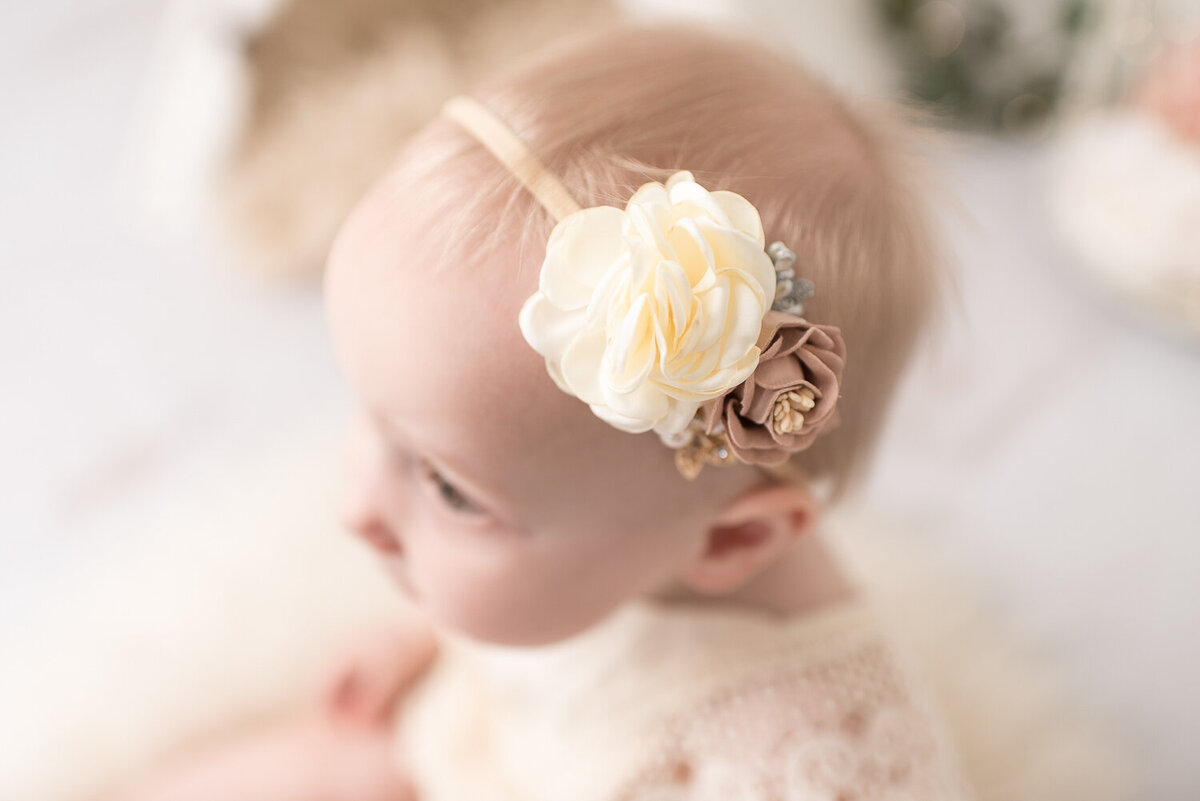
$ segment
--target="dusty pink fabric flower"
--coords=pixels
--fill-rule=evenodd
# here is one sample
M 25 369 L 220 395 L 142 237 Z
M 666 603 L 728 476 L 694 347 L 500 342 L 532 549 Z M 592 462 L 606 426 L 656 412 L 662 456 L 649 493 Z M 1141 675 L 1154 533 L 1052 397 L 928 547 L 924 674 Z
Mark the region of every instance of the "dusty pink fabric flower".
M 837 424 L 836 406 L 845 359 L 845 344 L 836 326 L 815 325 L 800 317 L 772 311 L 765 316 L 758 344 L 762 352 L 758 365 L 749 378 L 721 398 L 706 405 L 701 411 L 705 433 L 712 434 L 724 430 L 730 452 L 740 461 L 751 464 L 781 464 L 792 454 L 808 447 L 819 433 Z

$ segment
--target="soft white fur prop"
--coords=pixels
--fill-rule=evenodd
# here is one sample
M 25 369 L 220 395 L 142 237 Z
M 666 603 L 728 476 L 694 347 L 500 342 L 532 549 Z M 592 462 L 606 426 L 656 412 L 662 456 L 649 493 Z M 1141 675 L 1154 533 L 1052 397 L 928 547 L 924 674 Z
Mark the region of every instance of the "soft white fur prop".
M 299 432 L 289 443 L 190 489 L 185 497 L 170 498 L 132 522 L 137 532 L 113 532 L 110 562 L 102 574 L 89 576 L 80 587 L 64 588 L 62 606 L 30 629 L 37 635 L 8 649 L 0 666 L 0 795 L 2 801 L 89 801 L 137 769 L 223 731 L 315 701 L 318 683 L 340 645 L 394 613 L 399 599 L 366 551 L 339 529 L 334 514 L 340 458 L 332 428 L 314 436 Z M 123 553 L 118 544 L 136 543 Z

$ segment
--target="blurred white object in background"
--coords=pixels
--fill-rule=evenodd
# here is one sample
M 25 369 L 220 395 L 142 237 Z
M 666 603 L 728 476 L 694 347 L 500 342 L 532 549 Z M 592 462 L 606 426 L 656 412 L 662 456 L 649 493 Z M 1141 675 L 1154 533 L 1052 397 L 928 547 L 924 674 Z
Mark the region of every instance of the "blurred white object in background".
M 1189 281 L 1200 287 L 1200 148 L 1175 136 L 1164 124 L 1144 113 L 1129 110 L 1081 120 L 1063 134 L 1057 150 L 1057 161 L 1050 198 L 1056 220 L 1067 242 L 1080 254 L 1083 264 L 1095 270 L 1106 281 L 1139 293 L 1154 292 L 1165 286 Z
M 1107 27 L 1116 46 L 1107 60 L 1090 60 L 1085 71 L 1093 72 L 1092 86 L 1116 104 L 1104 109 L 1081 109 L 1058 136 L 1049 181 L 1049 204 L 1058 232 L 1085 273 L 1144 312 L 1167 323 L 1200 332 L 1200 2 L 1124 2 L 1113 7 Z
M 242 121 L 249 94 L 241 48 L 247 36 L 267 21 L 283 0 L 171 0 L 165 7 L 162 27 L 148 72 L 139 136 L 134 148 L 138 155 L 138 205 L 147 222 L 155 229 L 177 234 L 213 233 L 213 183 Z
M 149 110 L 140 153 L 143 218 L 156 230 L 202 232 L 226 245 L 227 259 L 263 276 L 311 280 L 319 276 L 338 226 L 411 135 L 437 115 L 443 102 L 523 55 L 563 35 L 588 30 L 614 16 L 608 0 L 342 0 L 336 4 L 318 0 L 223 0 L 206 5 L 200 0 L 174 0 L 158 43 L 159 59 L 147 101 Z

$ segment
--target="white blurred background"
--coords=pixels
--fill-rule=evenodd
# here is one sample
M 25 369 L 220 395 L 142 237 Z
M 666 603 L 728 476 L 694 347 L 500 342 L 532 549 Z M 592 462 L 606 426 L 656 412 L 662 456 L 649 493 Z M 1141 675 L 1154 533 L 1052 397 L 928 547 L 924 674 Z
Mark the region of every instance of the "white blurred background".
M 223 204 L 247 197 L 245 188 L 216 190 L 208 183 L 250 103 L 238 50 L 272 9 L 268 2 L 44 1 L 0 6 L 0 80 L 5 86 L 0 139 L 0 368 L 0 657 L 12 676 L 55 675 L 55 682 L 0 689 L 0 698 L 80 691 L 62 686 L 112 662 L 104 655 L 31 645 L 69 637 L 104 648 L 80 629 L 121 625 L 85 617 L 96 582 L 189 531 L 216 492 L 227 510 L 262 508 L 272 483 L 265 473 L 329 454 L 349 402 L 330 358 L 315 274 L 287 233 L 242 247 L 220 223 Z M 1099 187 L 1059 171 L 1072 126 L 1100 101 L 1120 100 L 1121 75 L 1147 63 L 1169 20 L 1196 21 L 1192 3 L 1100 3 L 1116 27 L 1091 27 L 1068 46 L 1035 35 L 1047 4 L 1011 1 L 1015 48 L 1036 40 L 1039 56 L 1013 56 L 1011 86 L 990 87 L 984 99 L 945 114 L 953 129 L 936 158 L 952 204 L 941 217 L 962 271 L 962 303 L 909 381 L 870 483 L 856 503 L 895 524 L 954 568 L 992 613 L 1059 677 L 1071 699 L 1116 736 L 1137 772 L 1138 798 L 1183 801 L 1200 797 L 1200 582 L 1200 332 L 1195 306 L 1165 305 L 1119 281 L 1104 281 L 1054 216 L 1101 191 L 1144 198 L 1155 188 Z M 967 59 L 905 81 L 895 48 L 905 29 L 885 25 L 878 4 L 730 0 L 691 6 L 691 13 L 755 25 L 791 41 L 839 86 L 864 94 L 908 87 L 966 86 L 1000 67 Z M 62 719 L 34 721 L 0 711 L 0 744 L 66 727 Z M 1077 81 L 1041 98 L 1018 69 L 1040 59 Z M 963 47 L 952 15 L 933 41 Z M 642 14 L 674 12 L 679 3 L 625 3 Z M 75 666 L 33 664 L 48 653 L 74 653 Z M 266 270 L 247 265 L 266 250 L 278 259 Z M 71 714 L 47 697 L 45 718 Z M 262 215 L 271 191 L 246 205 Z

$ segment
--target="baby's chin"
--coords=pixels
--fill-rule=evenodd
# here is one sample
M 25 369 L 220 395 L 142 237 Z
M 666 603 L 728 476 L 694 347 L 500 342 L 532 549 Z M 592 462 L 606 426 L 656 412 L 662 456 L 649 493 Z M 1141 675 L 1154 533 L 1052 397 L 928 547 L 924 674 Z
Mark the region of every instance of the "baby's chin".
M 571 638 L 591 628 L 609 616 L 617 604 L 599 609 L 568 609 L 560 602 L 546 601 L 521 608 L 511 595 L 501 598 L 463 596 L 456 588 L 422 588 L 413 578 L 407 560 L 391 554 L 381 558 L 385 571 L 404 599 L 414 608 L 441 634 L 482 645 L 501 647 L 526 648 L 552 645 Z

